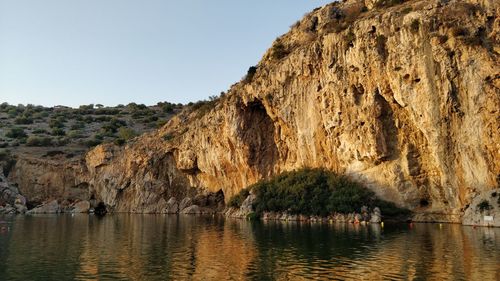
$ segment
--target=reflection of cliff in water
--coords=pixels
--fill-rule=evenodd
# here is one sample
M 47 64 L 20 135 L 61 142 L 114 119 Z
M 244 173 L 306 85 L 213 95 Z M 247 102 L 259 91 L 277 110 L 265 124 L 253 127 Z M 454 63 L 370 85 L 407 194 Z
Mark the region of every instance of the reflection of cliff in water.
M 170 279 L 217 280 L 288 280 L 320 278 L 325 279 L 335 278 L 377 280 L 384 279 L 439 279 L 500 280 L 500 229 L 475 229 L 456 225 L 416 224 L 411 230 L 408 225 L 388 226 L 383 229 L 378 225 L 363 226 L 342 224 L 326 225 L 317 225 L 294 223 L 253 223 L 241 220 L 226 220 L 216 217 L 165 216 L 157 215 L 122 215 L 114 214 L 100 219 L 88 215 L 63 216 L 26 216 L 10 217 L 10 232 L 0 234 L 0 275 L 8 280 L 28 280 L 36 276 L 42 279 L 97 279 L 166 280 Z
M 256 280 L 270 279 L 277 280 L 287 280 L 301 278 L 319 278 L 324 279 L 339 278 L 371 280 L 404 279 L 433 279 L 500 280 L 500 229 L 463 227 L 458 225 L 416 224 L 411 227 L 407 224 L 390 226 L 383 229 L 378 225 L 365 226 L 346 224 L 320 225 L 299 224 L 268 223 L 264 225 L 255 225 L 253 229 L 256 237 L 259 256 L 252 264 L 252 277 Z

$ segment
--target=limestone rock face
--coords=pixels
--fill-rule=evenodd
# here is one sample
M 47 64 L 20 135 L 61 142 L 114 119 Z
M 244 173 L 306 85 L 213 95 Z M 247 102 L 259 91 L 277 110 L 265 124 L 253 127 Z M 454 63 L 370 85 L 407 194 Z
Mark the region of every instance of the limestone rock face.
M 498 186 L 500 179 L 500 76 L 499 68 L 500 32 L 499 2 L 491 0 L 436 0 L 406 1 L 402 4 L 380 7 L 380 1 L 349 0 L 324 6 L 308 14 L 275 42 L 252 72 L 209 108 L 183 112 L 155 132 L 146 134 L 123 146 L 102 145 L 89 152 L 80 163 L 57 166 L 23 160 L 17 165 L 11 178 L 28 199 L 54 192 L 65 198 L 70 195 L 103 201 L 112 211 L 135 212 L 164 212 L 169 198 L 195 198 L 197 194 L 222 191 L 226 201 L 242 189 L 259 180 L 285 171 L 305 167 L 324 167 L 363 182 L 379 196 L 415 211 L 421 221 L 438 220 L 460 222 L 465 208 L 476 194 L 489 191 Z
M 60 213 L 61 210 L 59 204 L 57 200 L 53 200 L 51 201 L 46 203 L 30 210 L 26 213 L 33 214 L 55 214 Z
M 163 213 L 170 214 L 175 214 L 179 213 L 179 204 L 175 198 L 173 197 L 167 201 L 167 205 Z
M 91 205 L 89 201 L 85 200 L 84 201 L 80 201 L 74 204 L 73 204 L 72 208 L 70 212 L 73 213 L 88 213 L 90 209 Z
M 492 191 L 482 193 L 475 197 L 465 212 L 462 223 L 465 225 L 492 226 L 500 227 L 500 189 L 490 190 Z
M 22 196 L 19 193 L 19 192 L 18 188 L 13 185 L 4 175 L 2 172 L 3 170 L 2 166 L 0 166 L 0 206 L 5 205 L 3 204 L 8 204 L 10 205 L 15 204 L 17 199 L 21 200 L 23 205 L 27 204 L 26 203 L 26 199 Z

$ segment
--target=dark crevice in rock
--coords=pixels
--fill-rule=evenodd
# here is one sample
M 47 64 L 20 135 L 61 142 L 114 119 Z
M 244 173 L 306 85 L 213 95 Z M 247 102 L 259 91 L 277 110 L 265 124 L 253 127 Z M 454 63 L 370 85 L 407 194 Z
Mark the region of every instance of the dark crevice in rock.
M 278 150 L 274 140 L 275 132 L 274 124 L 267 112 L 261 101 L 257 100 L 241 106 L 241 110 L 239 112 L 241 120 L 240 128 L 241 135 L 239 136 L 247 146 L 248 152 L 248 164 L 259 172 L 261 175 L 266 176 L 270 174 L 278 157 Z
M 380 107 L 380 114 L 378 118 L 381 123 L 382 127 L 383 135 L 383 139 L 379 138 L 377 142 L 381 142 L 377 145 L 380 147 L 385 147 L 385 151 L 381 151 L 384 149 L 379 149 L 383 154 L 380 160 L 384 161 L 394 159 L 399 155 L 398 140 L 397 134 L 398 130 L 395 125 L 394 120 L 393 111 L 388 101 L 382 96 L 377 89 L 375 96 L 375 101 Z M 388 96 L 394 96 L 391 92 Z M 382 143 L 385 142 L 385 145 Z

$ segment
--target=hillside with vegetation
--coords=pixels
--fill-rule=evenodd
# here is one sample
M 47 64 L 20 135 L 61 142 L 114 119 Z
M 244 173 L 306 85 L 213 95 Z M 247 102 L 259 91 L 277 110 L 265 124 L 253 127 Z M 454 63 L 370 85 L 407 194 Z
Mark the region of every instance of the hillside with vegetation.
M 183 108 L 183 104 L 174 104 L 167 102 L 160 102 L 153 106 L 147 106 L 143 104 L 130 103 L 126 105 L 119 105 L 115 107 L 105 107 L 99 104 L 82 105 L 78 109 L 64 106 L 47 107 L 32 105 L 11 105 L 7 103 L 0 104 L 0 154 L 29 152 L 34 154 L 45 153 L 50 155 L 51 153 L 66 154 L 69 158 L 73 155 L 79 155 L 91 148 L 102 143 L 112 142 L 118 145 L 122 145 L 129 140 L 141 134 L 158 128 L 164 124 L 175 114 Z

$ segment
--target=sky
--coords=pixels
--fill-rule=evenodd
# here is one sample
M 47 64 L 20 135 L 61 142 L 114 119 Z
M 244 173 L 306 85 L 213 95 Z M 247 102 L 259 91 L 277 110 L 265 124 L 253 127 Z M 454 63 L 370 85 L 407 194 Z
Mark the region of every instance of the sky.
M 151 105 L 161 101 L 184 103 L 205 99 L 226 90 L 245 75 L 248 67 L 256 64 L 278 36 L 288 31 L 291 25 L 312 9 L 327 4 L 333 0 L 255 0 L 251 1 L 219 0 L 41 0 L 0 0 L 0 102 L 31 104 L 48 106 L 63 105 L 76 107 L 82 104 L 100 104 L 111 106 L 133 102 Z

